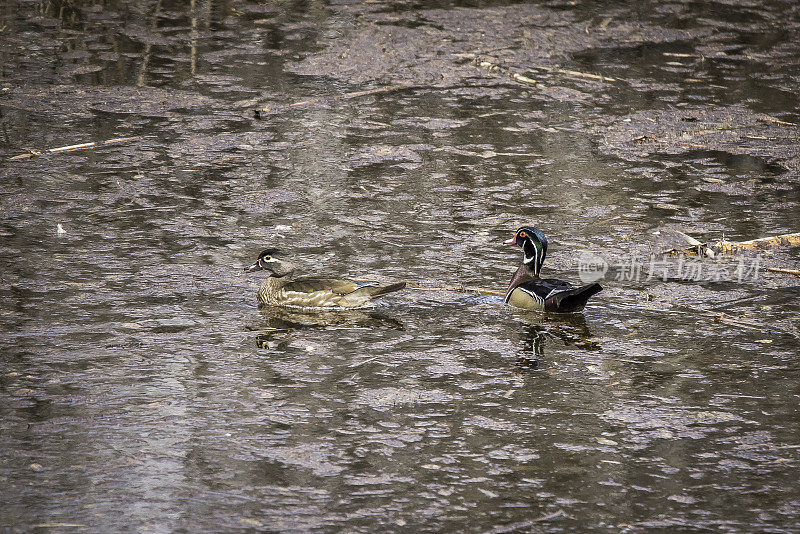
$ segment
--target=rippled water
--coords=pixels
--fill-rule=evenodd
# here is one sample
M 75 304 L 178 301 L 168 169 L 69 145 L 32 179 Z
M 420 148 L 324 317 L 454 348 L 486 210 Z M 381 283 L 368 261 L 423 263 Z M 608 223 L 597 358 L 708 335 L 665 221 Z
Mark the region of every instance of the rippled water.
M 617 135 L 661 135 L 656 129 L 678 115 L 684 124 L 767 113 L 786 124 L 799 120 L 796 4 L 652 3 L 629 11 L 610 3 L 588 7 L 558 1 L 511 7 L 504 3 L 323 5 L 315 2 L 197 2 L 10 2 L 0 6 L 2 53 L 0 227 L 0 527 L 22 532 L 40 526 L 97 531 L 471 531 L 654 531 L 797 532 L 800 522 L 798 384 L 798 279 L 764 271 L 765 266 L 799 268 L 797 247 L 762 252 L 757 280 L 685 281 L 673 274 L 682 258 L 667 257 L 670 279 L 615 280 L 625 263 L 670 248 L 677 229 L 704 239 L 749 239 L 799 230 L 798 163 L 787 140 L 797 129 L 776 123 L 722 147 L 718 136 L 698 146 L 621 143 Z M 382 299 L 374 310 L 308 315 L 256 308 L 258 277 L 241 272 L 267 244 L 296 252 L 311 273 L 408 281 L 415 287 Z M 542 315 L 505 308 L 500 296 L 435 289 L 461 285 L 503 291 L 521 257 L 502 243 L 522 223 L 538 225 L 552 239 L 547 274 L 576 281 L 579 254 L 590 251 L 612 263 L 604 289 L 579 316 Z M 11 161 L 12 155 L 125 136 L 135 140 Z M 730 272 L 756 254 L 702 261 L 705 269 Z M 409 87 L 349 98 L 314 99 L 401 83 Z M 371 64 L 370 35 L 375 35 L 386 65 Z M 571 76 L 556 68 L 617 78 L 614 82 Z M 479 65 L 484 53 L 507 65 L 493 71 Z M 512 79 L 514 70 L 542 81 L 538 87 Z M 504 51 L 475 47 L 503 40 Z

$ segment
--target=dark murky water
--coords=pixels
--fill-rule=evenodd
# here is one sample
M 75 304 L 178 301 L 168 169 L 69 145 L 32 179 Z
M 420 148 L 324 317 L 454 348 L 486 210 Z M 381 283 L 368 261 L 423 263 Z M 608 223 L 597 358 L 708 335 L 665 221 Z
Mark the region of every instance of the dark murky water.
M 185 2 L 6 2 L 0 6 L 0 136 L 0 317 L 0 527 L 27 532 L 36 525 L 93 531 L 465 531 L 800 532 L 798 381 L 798 278 L 763 271 L 766 266 L 799 268 L 796 247 L 762 252 L 757 279 L 680 280 L 677 257 L 667 257 L 670 279 L 617 280 L 627 262 L 667 248 L 677 229 L 704 239 L 748 239 L 800 230 L 797 135 L 800 60 L 797 3 L 647 3 L 630 10 L 614 5 L 464 3 L 334 5 L 201 0 Z M 552 238 L 547 273 L 576 281 L 579 254 L 590 250 L 612 263 L 602 292 L 581 316 L 552 316 L 509 310 L 496 296 L 409 289 L 386 298 L 372 311 L 316 315 L 257 310 L 254 296 L 260 278 L 240 273 L 265 244 L 294 249 L 314 272 L 408 280 L 429 287 L 463 285 L 503 290 L 520 258 L 501 244 L 520 223 L 536 223 Z M 19 153 L 123 137 L 138 139 L 113 145 L 10 161 Z M 286 108 L 288 104 L 398 83 L 411 88 Z M 755 254 L 702 261 L 704 271 L 733 273 L 740 259 L 751 266 Z M 604 75 L 614 82 L 569 75 L 566 70 Z M 538 87 L 512 79 L 515 72 L 540 81 Z M 252 109 L 272 106 L 256 121 Z

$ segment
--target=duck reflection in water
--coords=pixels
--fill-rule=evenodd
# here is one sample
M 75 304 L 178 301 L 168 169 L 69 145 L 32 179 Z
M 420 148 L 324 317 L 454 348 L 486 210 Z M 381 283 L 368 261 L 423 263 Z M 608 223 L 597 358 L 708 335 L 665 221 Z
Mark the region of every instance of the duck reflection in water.
M 544 359 L 547 340 L 559 339 L 566 346 L 573 346 L 585 350 L 599 350 L 600 344 L 592 338 L 592 333 L 583 314 L 528 314 L 522 315 L 524 331 L 522 337 L 522 356 L 515 362 L 519 370 L 530 369 L 538 369 L 540 362 Z
M 252 329 L 259 331 L 256 336 L 256 343 L 259 348 L 273 350 L 283 348 L 291 342 L 293 334 L 305 329 L 332 327 L 365 328 L 386 327 L 399 330 L 404 330 L 403 323 L 380 311 L 369 309 L 341 310 L 294 310 L 271 306 L 263 306 L 259 311 L 265 322 Z

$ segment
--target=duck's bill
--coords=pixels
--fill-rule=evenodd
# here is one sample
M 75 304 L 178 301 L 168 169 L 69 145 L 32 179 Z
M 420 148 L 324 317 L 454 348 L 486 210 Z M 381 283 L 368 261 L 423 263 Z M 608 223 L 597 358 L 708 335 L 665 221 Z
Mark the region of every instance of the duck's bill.
M 245 272 L 253 272 L 258 271 L 263 269 L 259 263 L 260 262 L 257 262 L 255 263 L 245 270 Z
M 510 239 L 503 242 L 504 244 L 511 245 L 516 244 L 516 235 Z

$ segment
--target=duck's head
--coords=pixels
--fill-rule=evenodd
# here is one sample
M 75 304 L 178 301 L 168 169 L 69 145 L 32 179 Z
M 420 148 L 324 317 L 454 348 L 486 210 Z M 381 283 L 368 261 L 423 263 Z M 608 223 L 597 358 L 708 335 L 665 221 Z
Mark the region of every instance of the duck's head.
M 287 261 L 283 257 L 279 249 L 275 248 L 267 248 L 260 253 L 255 263 L 248 268 L 245 272 L 253 272 L 261 270 L 267 271 L 271 276 L 280 277 L 290 274 L 293 270 L 293 266 Z
M 546 255 L 548 243 L 547 239 L 541 230 L 530 226 L 522 226 L 515 232 L 514 237 L 506 241 L 505 244 L 515 244 L 521 247 L 523 251 L 523 264 L 529 268 L 537 276 L 538 276 Z

